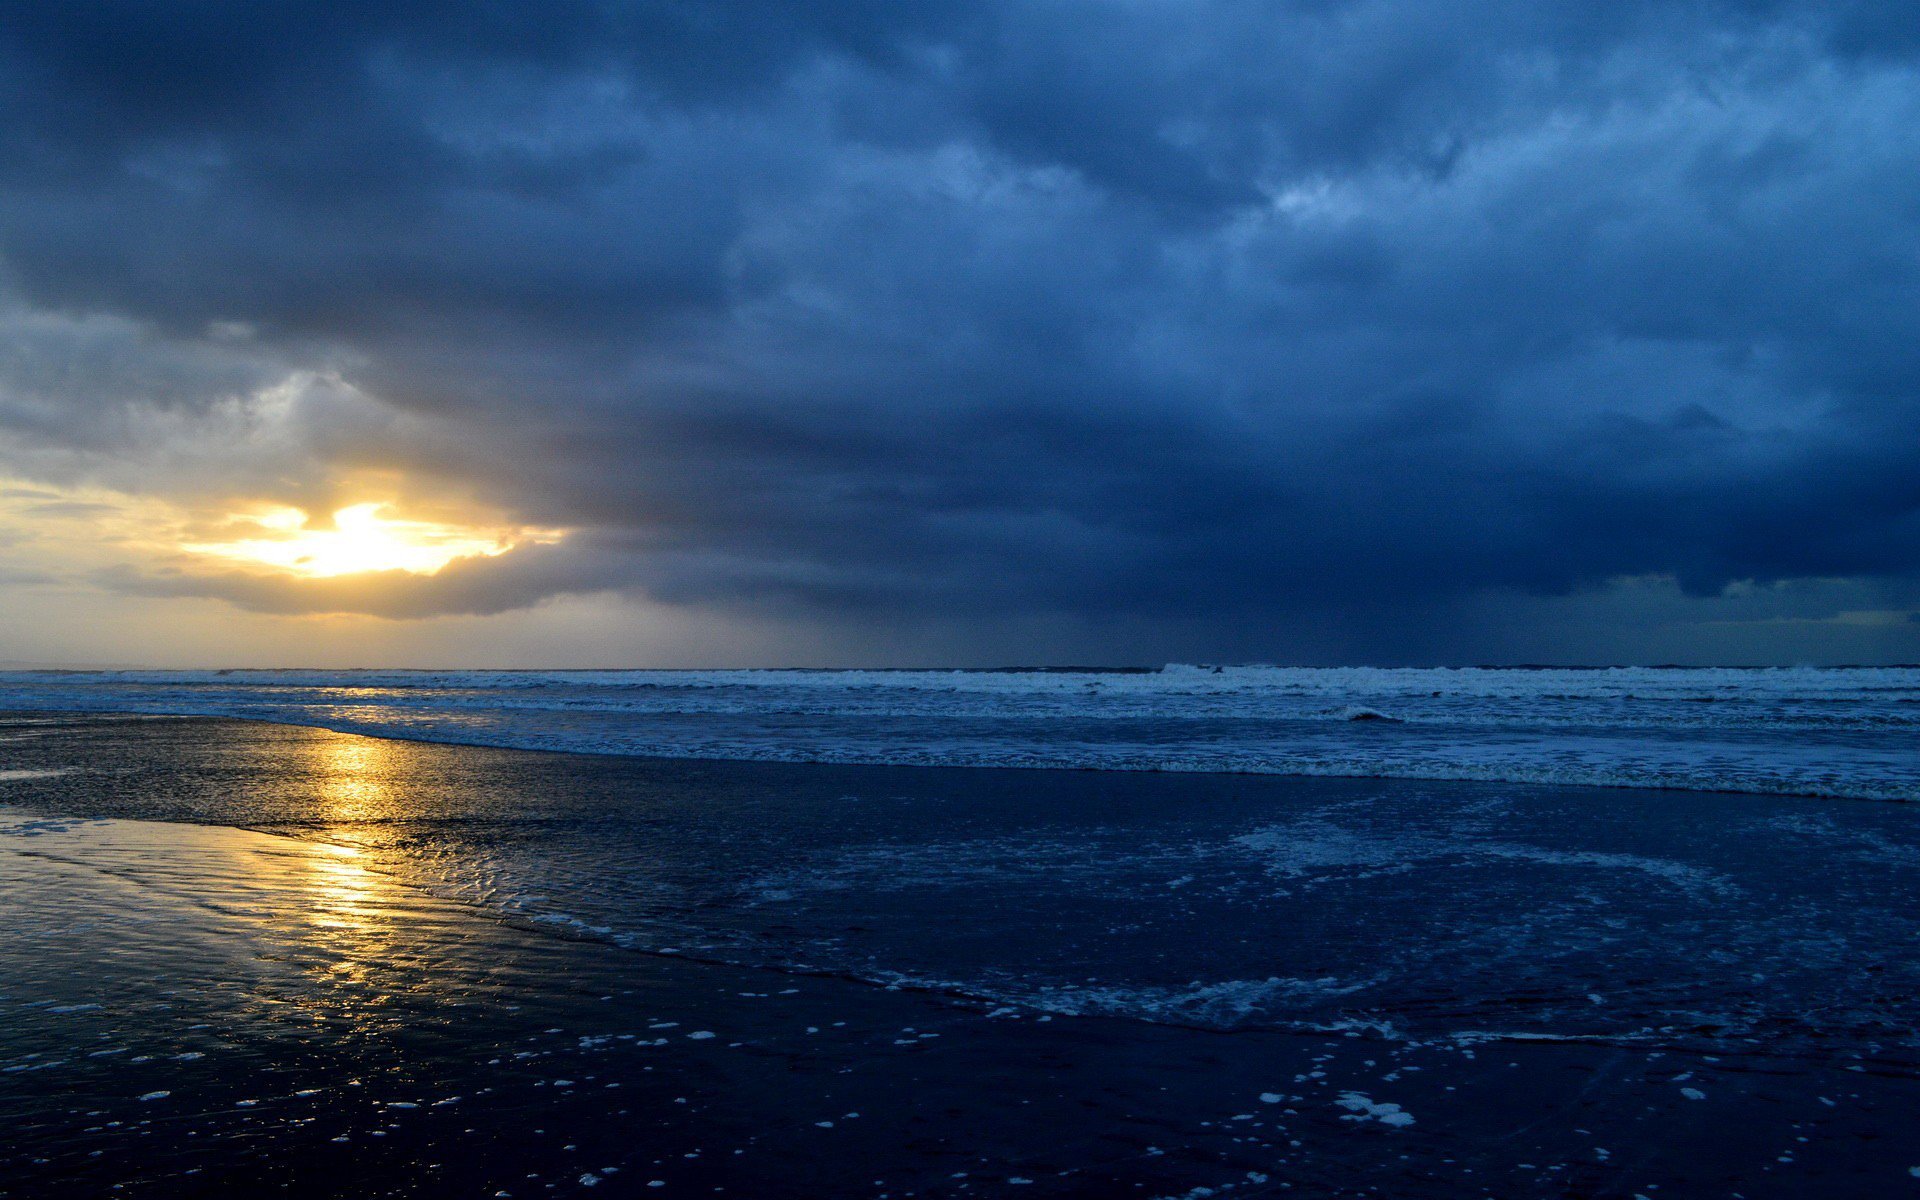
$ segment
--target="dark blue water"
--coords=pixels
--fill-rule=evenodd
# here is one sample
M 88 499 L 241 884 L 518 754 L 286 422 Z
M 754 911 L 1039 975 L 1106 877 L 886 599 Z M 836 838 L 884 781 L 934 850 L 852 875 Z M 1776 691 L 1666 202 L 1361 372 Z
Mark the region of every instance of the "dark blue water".
M 1661 788 L 1920 801 L 1920 668 L 1329 669 L 1171 666 L 1155 671 L 250 671 L 0 672 L 0 708 L 244 717 L 416 740 L 531 749 L 760 761 L 1244 773 Z
M 1023 1009 L 1215 1028 L 1352 1028 L 1412 1040 L 1546 1037 L 1900 1058 L 1911 1054 L 1920 977 L 1920 833 L 1910 806 L 1865 802 L 1535 785 L 665 761 L 456 748 L 241 722 L 14 715 L 2 727 L 6 802 L 56 812 L 227 823 L 361 847 L 407 880 L 535 929 L 644 951 L 958 993 Z

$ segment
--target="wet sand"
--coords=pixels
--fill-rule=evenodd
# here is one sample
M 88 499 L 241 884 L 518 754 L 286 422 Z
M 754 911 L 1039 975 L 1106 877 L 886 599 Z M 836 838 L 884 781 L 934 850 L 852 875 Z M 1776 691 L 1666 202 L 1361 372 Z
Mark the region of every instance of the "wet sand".
M 1919 1078 L 1903 1046 L 1795 1041 L 1792 1053 L 1580 1040 L 1426 1035 L 1379 1029 L 1217 1031 L 1119 1018 L 1062 1016 L 988 1001 L 649 954 L 513 925 L 483 907 L 434 898 L 410 882 L 407 862 L 364 848 L 181 822 L 61 818 L 15 811 L 0 823 L 0 1105 L 10 1128 L 0 1153 L 0 1195 L 610 1196 L 1647 1196 L 1872 1196 L 1920 1193 Z

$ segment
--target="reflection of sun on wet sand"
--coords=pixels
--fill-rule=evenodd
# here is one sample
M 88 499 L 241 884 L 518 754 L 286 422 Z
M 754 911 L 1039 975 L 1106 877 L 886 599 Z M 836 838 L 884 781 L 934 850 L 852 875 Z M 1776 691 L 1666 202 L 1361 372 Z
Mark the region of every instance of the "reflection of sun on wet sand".
M 381 739 L 337 735 L 314 740 L 302 747 L 308 760 L 304 765 L 319 786 L 319 815 L 343 827 L 338 832 L 347 834 L 354 823 L 393 819 L 398 815 L 390 781 L 395 743 Z
M 45 931 L 83 927 L 95 938 L 114 930 L 112 955 L 123 958 L 149 953 L 208 964 L 218 962 L 224 992 L 280 1001 L 295 998 L 299 1007 L 325 1019 L 328 1007 L 361 1003 L 338 985 L 366 982 L 369 965 L 390 961 L 401 941 L 400 931 L 442 928 L 468 914 L 438 903 L 367 864 L 365 852 L 350 846 L 291 839 L 243 830 L 152 822 L 18 820 L 3 828 L 11 845 L 23 847 L 5 858 L 11 873 L 27 873 L 10 892 L 28 891 L 47 909 L 39 923 Z
M 371 865 L 372 852 L 239 830 L 147 822 L 44 820 L 0 817 L 0 882 L 12 909 L 0 932 L 0 1105 L 27 1116 L 0 1151 L 0 1194 L 14 1186 L 189 1195 L 197 1178 L 294 1195 L 495 1194 L 590 1178 L 659 1194 L 728 1192 L 765 1198 L 865 1194 L 877 1177 L 922 1195 L 1052 1195 L 1245 1193 L 1284 1181 L 1313 1194 L 1477 1197 L 1490 1177 L 1515 1196 L 1582 1194 L 1624 1174 L 1667 1181 L 1666 1195 L 1764 1161 L 1741 1189 L 1747 1197 L 1801 1195 L 1800 1182 L 1905 1178 L 1897 1139 L 1868 1137 L 1908 1113 L 1913 1083 L 1898 1071 L 1756 1061 L 1731 1071 L 1715 1057 L 1528 1042 L 1455 1046 L 1369 1038 L 1354 1032 L 1212 1034 L 1127 1021 L 1068 1020 L 856 985 L 653 958 L 522 933 L 429 898 Z M 1794 1077 L 1833 1106 L 1782 1111 L 1780 1090 Z M 1826 1125 L 1835 1135 L 1811 1146 L 1793 1137 Z
M 77 717 L 20 758 L 7 794 L 44 811 L 196 817 L 230 826 L 0 815 L 0 1111 L 22 1115 L 0 1148 L 0 1195 L 185 1192 L 214 1177 L 230 1190 L 317 1195 L 538 1193 L 596 1186 L 599 1194 L 800 1196 L 906 1194 L 1130 1195 L 1382 1194 L 1409 1197 L 1877 1194 L 1907 1178 L 1905 1127 L 1920 1092 L 1902 963 L 1876 957 L 1903 916 L 1862 901 L 1909 894 L 1919 859 L 1904 809 L 1802 800 L 1372 783 L 671 763 L 427 746 L 228 720 L 126 723 Z M 763 955 L 737 967 L 542 935 L 547 912 L 695 939 L 733 929 Z M 840 946 L 884 965 L 935 962 L 971 985 L 932 994 L 768 968 L 792 945 L 819 961 Z M 475 893 L 449 863 L 530 902 L 532 914 L 435 898 Z M 53 775 L 85 733 L 89 768 Z M 1172 955 L 1186 971 L 1157 991 L 1152 973 Z
M 357 860 L 363 852 L 350 847 L 328 845 L 308 863 L 314 882 L 314 924 L 328 927 L 364 929 L 369 926 L 368 918 L 379 890 L 376 876 Z
M 320 832 L 330 840 L 304 863 L 314 883 L 314 924 L 369 935 L 377 927 L 383 890 L 392 890 L 392 882 L 383 880 L 363 862 L 364 852 L 352 844 L 355 824 L 391 817 L 391 797 L 383 766 L 390 744 L 376 739 L 329 738 L 313 742 L 313 773 L 321 788 L 319 814 L 332 823 Z
M 338 979 L 364 981 L 369 963 L 385 959 L 393 950 L 393 923 L 416 915 L 420 897 L 371 865 L 366 851 L 356 844 L 362 824 L 390 820 L 396 815 L 389 775 L 392 744 L 381 740 L 337 736 L 318 739 L 306 745 L 305 772 L 320 789 L 315 812 L 325 823 L 315 831 L 322 840 L 275 847 L 272 854 L 284 864 L 286 888 L 305 893 L 307 921 L 318 931 L 318 943 L 331 957 L 330 973 Z

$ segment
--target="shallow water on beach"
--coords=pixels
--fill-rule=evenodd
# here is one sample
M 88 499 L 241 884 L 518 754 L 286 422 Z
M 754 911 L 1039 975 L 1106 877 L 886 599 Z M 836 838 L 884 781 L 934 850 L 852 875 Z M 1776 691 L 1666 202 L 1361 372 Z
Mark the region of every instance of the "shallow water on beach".
M 245 721 L 15 713 L 0 719 L 0 1105 L 14 1121 L 0 1156 L 0 1195 L 303 1195 L 1200 1196 L 1647 1196 L 1855 1197 L 1911 1186 L 1909 1117 L 1920 1096 L 1912 943 L 1920 928 L 1920 843 L 1907 805 L 1753 796 L 1457 783 L 664 761 L 440 746 Z
M 17 715 L 6 719 L 11 803 L 56 813 L 214 822 L 270 830 L 369 853 L 376 868 L 529 929 L 660 954 L 942 991 L 1028 1010 L 1210 1028 L 1365 1028 L 1393 1038 L 1600 1038 L 1611 1042 L 1913 1057 L 1920 964 L 1903 951 L 1920 933 L 1920 834 L 1906 805 L 1688 793 L 1452 783 L 673 762 L 452 748 L 250 723 Z
M 1885 1061 L 1846 1052 L 1786 1058 L 1532 1040 L 1496 1044 L 1392 1039 L 1358 1030 L 1218 1033 L 1141 1022 L 1011 1011 L 975 1001 L 636 954 L 516 929 L 420 892 L 377 866 L 382 856 L 316 841 L 190 824 L 0 816 L 0 885 L 10 916 L 0 927 L 0 1108 L 10 1119 L 0 1150 L 0 1197 L 693 1195 L 921 1197 L 1470 1197 L 1739 1194 L 1750 1198 L 1882 1195 L 1910 1178 L 1905 1131 L 1920 1080 Z

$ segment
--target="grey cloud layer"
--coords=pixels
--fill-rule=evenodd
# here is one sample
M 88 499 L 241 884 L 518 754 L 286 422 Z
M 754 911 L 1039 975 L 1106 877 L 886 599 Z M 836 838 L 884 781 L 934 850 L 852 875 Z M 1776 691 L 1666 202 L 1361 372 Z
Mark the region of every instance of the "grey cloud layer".
M 0 28 L 0 268 L 20 301 L 9 327 L 68 341 L 0 361 L 0 427 L 34 474 L 203 487 L 205 462 L 154 451 L 154 412 L 225 427 L 235 478 L 275 494 L 317 493 L 329 471 L 388 467 L 464 485 L 531 523 L 581 528 L 576 542 L 475 564 L 445 580 L 305 589 L 215 576 L 118 576 L 116 587 L 218 594 L 267 611 L 346 606 L 395 615 L 495 611 L 566 591 L 631 588 L 673 601 L 848 613 L 1117 613 L 1214 618 L 1224 629 L 1396 595 L 1432 604 L 1492 588 L 1556 595 L 1623 575 L 1670 574 L 1701 595 L 1743 579 L 1912 578 L 1920 567 L 1920 40 L 1906 4 L 1318 2 L 1288 4 L 731 4 L 13 6 Z M 269 450 L 234 434 L 233 400 L 307 371 Z

